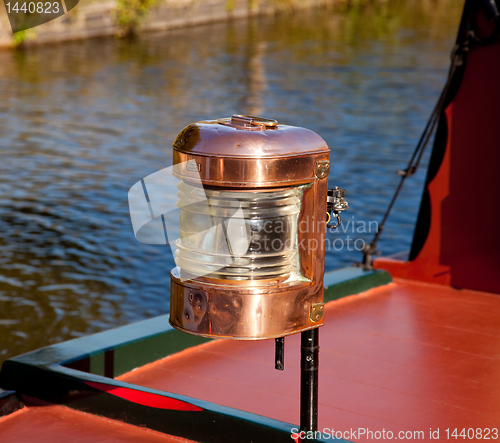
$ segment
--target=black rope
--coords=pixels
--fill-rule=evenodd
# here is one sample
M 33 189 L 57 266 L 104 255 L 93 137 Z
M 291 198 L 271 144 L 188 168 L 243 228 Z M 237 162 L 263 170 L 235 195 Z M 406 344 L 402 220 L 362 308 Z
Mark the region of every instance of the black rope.
M 385 225 L 387 219 L 399 194 L 406 179 L 415 174 L 421 162 L 422 157 L 434 131 L 441 115 L 452 80 L 458 67 L 462 66 L 464 62 L 464 55 L 469 51 L 470 37 L 468 33 L 463 45 L 456 45 L 451 54 L 452 63 L 449 72 L 447 81 L 435 106 L 428 122 L 420 138 L 406 169 L 397 172 L 401 177 L 400 182 L 379 226 L 379 227 L 371 243 L 364 246 L 363 251 L 363 262 L 354 265 L 367 269 L 373 269 L 372 264 L 374 254 L 379 256 L 380 252 L 377 249 L 377 244 Z

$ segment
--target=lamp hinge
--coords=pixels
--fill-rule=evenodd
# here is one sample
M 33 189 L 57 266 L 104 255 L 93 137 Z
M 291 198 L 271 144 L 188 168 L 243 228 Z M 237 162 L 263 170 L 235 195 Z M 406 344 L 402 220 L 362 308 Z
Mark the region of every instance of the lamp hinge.
M 323 160 L 321 161 L 317 161 L 315 164 L 315 174 L 318 179 L 323 179 L 327 177 L 329 173 L 330 167 L 330 165 L 329 160 Z
M 320 303 L 315 303 L 311 305 L 310 310 L 310 320 L 313 322 L 318 322 L 322 320 L 324 311 L 324 303 L 322 302 L 318 302 Z

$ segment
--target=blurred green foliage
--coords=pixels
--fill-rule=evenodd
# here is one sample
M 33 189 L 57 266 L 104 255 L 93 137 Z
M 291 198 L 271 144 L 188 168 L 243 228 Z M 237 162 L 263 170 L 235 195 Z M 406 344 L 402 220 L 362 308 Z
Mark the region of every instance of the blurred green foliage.
M 150 9 L 158 3 L 158 0 L 117 0 L 117 6 L 115 11 L 117 24 L 119 28 L 119 35 L 124 36 L 134 34 L 136 33 L 138 28 L 142 21 L 147 15 Z
M 13 44 L 14 47 L 19 47 L 23 42 L 27 40 L 28 34 L 28 30 L 22 30 L 24 31 L 19 31 L 14 33 L 13 36 L 14 41 Z

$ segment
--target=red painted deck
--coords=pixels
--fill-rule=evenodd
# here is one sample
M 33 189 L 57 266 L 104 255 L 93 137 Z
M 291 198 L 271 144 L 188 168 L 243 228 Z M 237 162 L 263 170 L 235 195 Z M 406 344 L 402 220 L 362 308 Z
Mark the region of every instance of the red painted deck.
M 429 440 L 429 430 L 440 428 L 440 439 L 445 439 L 445 428 L 500 428 L 500 296 L 467 290 L 457 290 L 443 286 L 399 280 L 392 284 L 329 303 L 325 313 L 325 326 L 320 329 L 320 394 L 319 427 L 343 432 L 360 428 L 391 431 L 396 438 L 399 431 L 425 431 L 425 441 Z M 274 370 L 274 341 L 245 342 L 216 341 L 187 350 L 123 375 L 120 380 L 206 400 L 292 423 L 299 423 L 299 336 L 286 338 L 285 372 Z M 350 435 L 349 440 L 366 441 L 364 437 Z
M 28 443 L 33 442 L 42 443 L 187 443 L 191 441 L 166 435 L 160 433 L 70 409 L 66 407 L 28 402 L 29 406 L 8 415 L 0 418 L 0 441 L 6 443 Z

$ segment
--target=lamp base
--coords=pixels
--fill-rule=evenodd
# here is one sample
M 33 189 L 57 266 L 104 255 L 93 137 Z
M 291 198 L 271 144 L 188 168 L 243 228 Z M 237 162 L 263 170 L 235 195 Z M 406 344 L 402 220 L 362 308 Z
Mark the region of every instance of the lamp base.
M 323 324 L 323 308 L 324 292 L 323 285 L 300 284 L 290 285 L 279 285 L 282 287 L 256 287 L 238 288 L 225 285 L 209 285 L 192 280 L 182 281 L 171 273 L 170 314 L 169 323 L 178 330 L 195 335 L 212 338 L 223 338 L 241 340 L 252 340 L 277 338 L 317 328 Z

